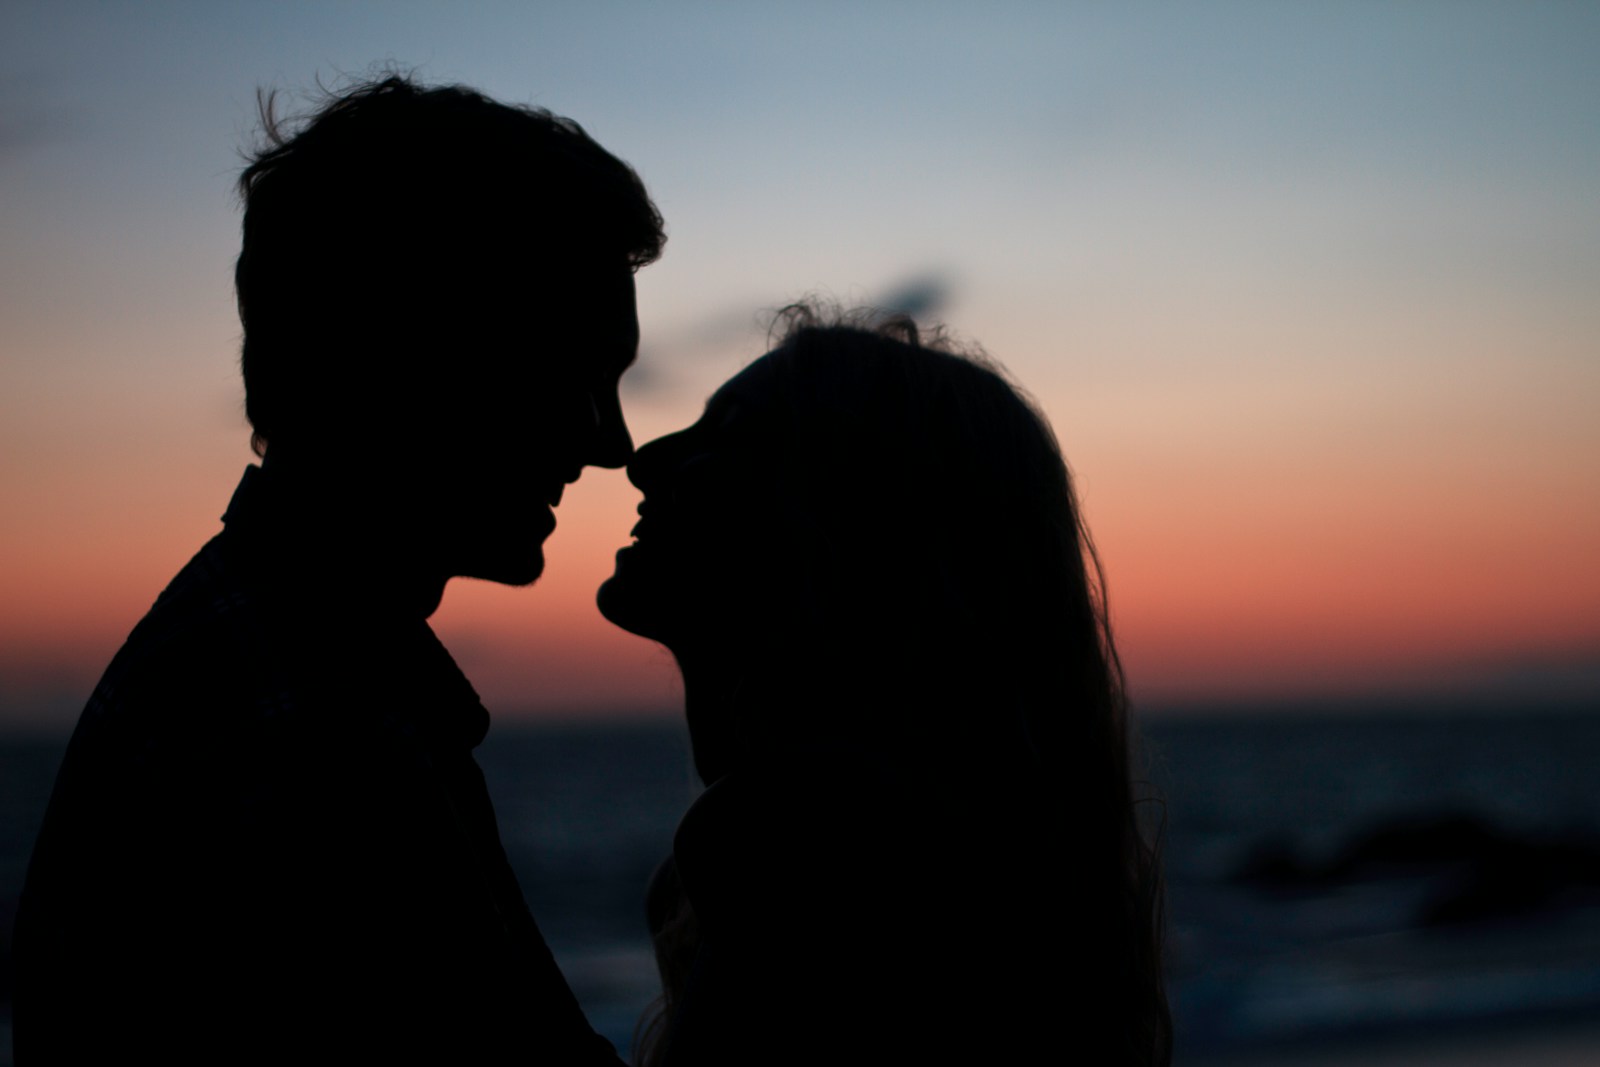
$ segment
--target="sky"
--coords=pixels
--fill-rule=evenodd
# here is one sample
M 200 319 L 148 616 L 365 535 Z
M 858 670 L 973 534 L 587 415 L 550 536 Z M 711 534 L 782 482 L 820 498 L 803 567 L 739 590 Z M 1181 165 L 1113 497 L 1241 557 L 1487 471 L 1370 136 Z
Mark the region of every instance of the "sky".
M 1135 701 L 1147 707 L 1268 705 L 1384 696 L 1600 697 L 1600 63 L 1600 7 L 1572 3 L 818 4 L 11 3 L 0 14 L 0 728 L 69 725 L 108 659 L 169 578 L 210 535 L 250 455 L 230 275 L 239 235 L 233 187 L 261 88 L 300 93 L 388 64 L 571 116 L 639 171 L 669 223 L 666 256 L 640 273 L 641 359 L 623 387 L 636 441 L 687 425 L 716 385 L 764 350 L 764 313 L 811 293 L 852 304 L 929 297 L 936 317 L 998 358 L 1037 399 L 1061 438 L 1108 574 L 1112 614 Z M 545 577 L 530 590 L 455 581 L 434 624 L 491 708 L 503 715 L 670 714 L 682 697 L 669 654 L 602 621 L 592 599 L 631 527 L 638 497 L 621 472 L 589 470 L 561 504 Z

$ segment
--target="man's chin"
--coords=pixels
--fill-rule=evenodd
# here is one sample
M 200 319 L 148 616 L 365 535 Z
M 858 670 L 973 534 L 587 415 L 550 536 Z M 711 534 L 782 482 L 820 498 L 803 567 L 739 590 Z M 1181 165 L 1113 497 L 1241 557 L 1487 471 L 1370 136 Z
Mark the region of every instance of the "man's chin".
M 525 558 L 487 561 L 462 573 L 462 577 L 474 578 L 514 587 L 524 587 L 534 584 L 542 574 L 546 563 L 540 550 Z

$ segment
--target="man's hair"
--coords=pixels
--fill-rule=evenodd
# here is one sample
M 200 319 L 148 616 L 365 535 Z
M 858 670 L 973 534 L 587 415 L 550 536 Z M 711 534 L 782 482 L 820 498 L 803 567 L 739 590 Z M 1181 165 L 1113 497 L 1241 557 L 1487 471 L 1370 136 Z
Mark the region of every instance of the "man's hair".
M 238 185 L 244 203 L 243 244 L 234 275 L 244 338 L 241 359 L 253 448 L 262 455 L 269 439 L 327 430 L 398 375 L 416 377 L 420 368 L 394 365 L 426 350 L 430 340 L 446 346 L 420 374 L 450 373 L 452 318 L 499 299 L 547 309 L 555 286 L 581 284 L 600 270 L 636 269 L 658 258 L 665 239 L 662 219 L 634 170 L 596 144 L 577 123 L 540 108 L 503 105 L 465 86 L 422 87 L 406 76 L 392 75 L 338 92 L 303 120 L 287 122 L 276 116 L 272 94 L 262 96 L 263 143 L 250 155 Z

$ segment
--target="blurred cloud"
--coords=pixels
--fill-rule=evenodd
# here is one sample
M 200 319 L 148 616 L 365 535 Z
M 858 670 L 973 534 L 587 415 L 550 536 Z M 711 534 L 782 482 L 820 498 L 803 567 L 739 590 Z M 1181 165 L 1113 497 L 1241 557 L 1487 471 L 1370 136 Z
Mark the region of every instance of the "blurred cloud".
M 947 275 L 937 272 L 927 272 L 913 277 L 891 289 L 885 297 L 874 304 L 887 314 L 903 315 L 920 320 L 926 320 L 937 315 L 951 302 L 952 282 Z
M 675 368 L 700 369 L 712 362 L 725 362 L 731 357 L 747 361 L 756 357 L 768 339 L 777 316 L 785 304 L 775 303 L 760 307 L 723 305 L 680 328 L 651 333 L 648 329 L 641 343 L 640 359 L 623 379 L 623 392 L 631 399 L 647 399 L 678 386 L 683 376 Z M 909 274 L 900 280 L 881 287 L 881 296 L 859 300 L 847 300 L 822 292 L 807 294 L 793 302 L 813 302 L 825 308 L 837 305 L 842 311 L 858 305 L 872 310 L 879 316 L 903 315 L 929 326 L 951 304 L 956 285 L 949 271 L 930 269 Z

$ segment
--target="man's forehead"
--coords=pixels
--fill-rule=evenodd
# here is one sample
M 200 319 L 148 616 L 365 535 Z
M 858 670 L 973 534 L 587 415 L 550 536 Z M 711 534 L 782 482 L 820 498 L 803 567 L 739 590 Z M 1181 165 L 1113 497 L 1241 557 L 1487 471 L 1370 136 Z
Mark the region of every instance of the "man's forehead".
M 607 292 L 590 290 L 578 293 L 571 300 L 555 302 L 540 319 L 561 335 L 558 356 L 569 353 L 584 364 L 620 372 L 635 361 L 640 333 L 631 275 L 626 286 L 613 286 Z
M 514 273 L 519 284 L 561 293 L 568 298 L 597 303 L 632 301 L 635 293 L 634 269 L 621 257 L 594 258 L 590 257 L 539 257 L 536 252 L 531 254 Z
M 628 314 L 582 314 L 569 305 L 555 314 L 536 316 L 524 343 L 513 347 L 520 372 L 535 377 L 553 377 L 603 381 L 617 378 L 636 362 L 640 336 L 637 320 L 630 310 Z

